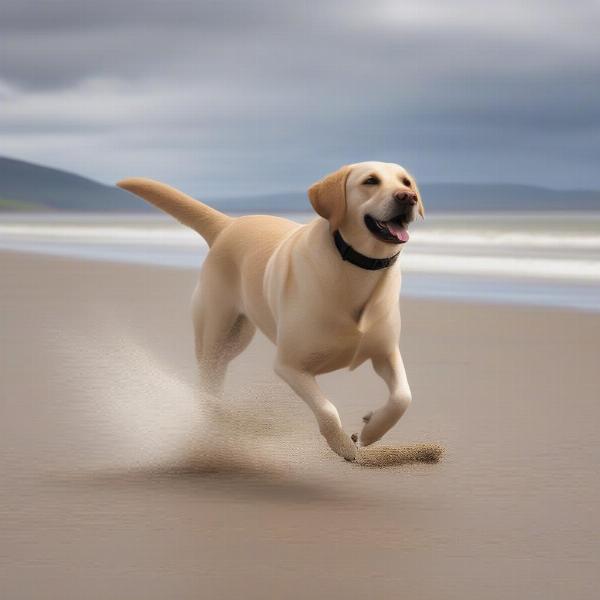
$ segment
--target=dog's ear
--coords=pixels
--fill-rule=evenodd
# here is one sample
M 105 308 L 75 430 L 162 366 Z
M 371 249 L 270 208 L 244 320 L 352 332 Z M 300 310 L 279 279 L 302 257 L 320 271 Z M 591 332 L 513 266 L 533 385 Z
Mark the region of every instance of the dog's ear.
M 311 186 L 308 191 L 308 196 L 315 211 L 322 217 L 329 221 L 331 231 L 336 231 L 339 227 L 346 213 L 346 181 L 351 169 L 350 166 L 344 166 L 334 172 L 328 175 Z
M 422 219 L 423 217 L 424 219 L 425 209 L 424 211 L 424 206 L 420 192 L 416 184 L 414 184 L 414 188 L 417 195 L 418 212 Z

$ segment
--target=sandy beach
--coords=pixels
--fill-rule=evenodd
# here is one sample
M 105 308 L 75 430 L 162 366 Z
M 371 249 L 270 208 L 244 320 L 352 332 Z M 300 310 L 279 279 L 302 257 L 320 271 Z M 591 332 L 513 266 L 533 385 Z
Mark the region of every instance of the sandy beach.
M 597 596 L 600 549 L 600 483 L 598 478 L 600 403 L 600 314 L 545 308 L 513 307 L 402 299 L 403 332 L 401 346 L 415 401 L 406 414 L 384 444 L 439 443 L 447 450 L 440 463 L 412 463 L 384 468 L 347 463 L 326 449 L 309 410 L 271 371 L 273 348 L 261 335 L 232 366 L 222 407 L 198 397 L 188 302 L 197 277 L 193 270 L 92 262 L 1 252 L 0 263 L 0 597 L 9 600 L 59 598 L 113 599 L 282 598 L 590 599 Z M 340 372 L 322 377 L 323 386 L 339 410 L 347 432 L 359 431 L 362 415 L 386 400 L 385 388 L 367 364 L 352 373 Z

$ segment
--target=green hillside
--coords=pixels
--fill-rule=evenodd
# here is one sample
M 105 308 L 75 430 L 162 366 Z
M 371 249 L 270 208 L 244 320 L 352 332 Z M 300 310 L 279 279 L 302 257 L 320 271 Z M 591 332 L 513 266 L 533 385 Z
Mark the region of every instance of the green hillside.
M 4 199 L 0 198 L 0 211 L 9 212 L 29 212 L 50 211 L 54 209 L 35 202 L 18 200 Z

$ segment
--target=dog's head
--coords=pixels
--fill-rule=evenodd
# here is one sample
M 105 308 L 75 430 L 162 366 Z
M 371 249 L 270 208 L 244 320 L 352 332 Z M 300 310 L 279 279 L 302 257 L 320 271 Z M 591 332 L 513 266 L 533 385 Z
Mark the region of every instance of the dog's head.
M 354 247 L 367 249 L 388 255 L 394 246 L 408 241 L 408 226 L 415 219 L 417 214 L 424 217 L 424 206 L 414 178 L 402 167 L 394 163 L 372 162 L 364 162 L 345 166 L 314 184 L 308 189 L 308 195 L 313 207 L 318 214 L 329 221 L 331 231 L 340 230 L 344 236 Z

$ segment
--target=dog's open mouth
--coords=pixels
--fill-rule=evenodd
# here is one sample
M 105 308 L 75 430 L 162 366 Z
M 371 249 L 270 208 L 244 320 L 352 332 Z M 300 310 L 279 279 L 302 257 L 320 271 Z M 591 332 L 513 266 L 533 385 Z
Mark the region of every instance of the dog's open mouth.
M 409 239 L 409 234 L 407 228 L 407 224 L 402 215 L 400 215 L 388 221 L 380 221 L 375 219 L 369 215 L 365 215 L 364 220 L 365 224 L 371 233 L 380 240 L 389 243 L 401 244 L 406 243 Z

